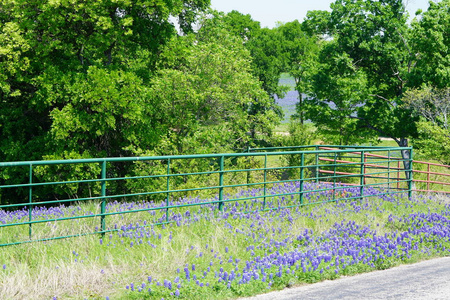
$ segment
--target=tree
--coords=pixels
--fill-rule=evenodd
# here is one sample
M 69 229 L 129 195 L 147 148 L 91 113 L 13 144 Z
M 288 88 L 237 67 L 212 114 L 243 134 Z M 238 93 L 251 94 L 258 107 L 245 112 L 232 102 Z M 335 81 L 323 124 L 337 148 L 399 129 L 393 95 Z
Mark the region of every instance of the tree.
M 404 105 L 413 109 L 422 119 L 418 124 L 418 137 L 414 140 L 414 144 L 424 156 L 432 158 L 446 164 L 450 163 L 450 101 L 450 88 L 440 89 L 435 89 L 425 86 L 420 89 L 412 89 L 405 93 L 404 101 Z
M 279 85 L 279 80 L 281 75 L 285 70 L 285 54 L 283 51 L 283 46 L 284 40 L 282 35 L 275 29 L 262 28 L 258 35 L 246 43 L 246 47 L 250 52 L 252 59 L 252 66 L 253 72 L 260 80 L 264 89 L 272 99 L 276 95 L 281 98 L 286 93 L 287 88 Z
M 91 3 L 79 0 L 70 1 L 6 0 L 0 3 L 0 161 L 7 161 L 113 156 L 128 156 L 144 148 L 151 148 L 158 144 L 162 136 L 160 125 L 155 117 L 158 108 L 149 102 L 149 83 L 154 73 L 161 48 L 177 33 L 169 17 L 174 16 L 179 18 L 182 31 L 189 32 L 197 15 L 209 6 L 209 0 L 186 0 L 173 2 L 142 0 L 95 1 Z M 22 179 L 10 169 L 0 174 L 2 185 L 7 180 L 18 182 Z M 109 171 L 124 175 L 127 166 L 123 165 Z M 59 175 L 69 177 L 78 171 L 59 170 Z
M 274 96 L 283 94 L 287 89 L 278 84 L 281 72 L 283 71 L 283 60 L 281 52 L 281 48 L 280 35 L 270 29 L 265 28 L 261 29 L 259 22 L 253 20 L 250 15 L 244 15 L 236 11 L 233 11 L 225 15 L 217 12 L 212 12 L 210 17 L 204 18 L 201 24 L 201 29 L 197 35 L 200 38 L 205 35 L 209 39 L 217 34 L 217 30 L 225 30 L 238 38 L 241 44 L 250 53 L 251 73 L 259 80 L 264 91 L 269 98 L 269 102 L 253 101 L 249 107 L 248 112 L 255 121 L 250 124 L 264 124 L 268 121 L 264 117 L 260 122 L 256 121 L 262 116 L 274 113 L 281 117 L 282 115 L 282 110 L 275 102 Z M 251 140 L 256 142 L 258 130 L 257 127 L 252 125 L 250 132 Z M 263 143 L 266 141 L 258 141 Z
M 222 20 L 227 26 L 227 28 L 232 35 L 239 36 L 245 44 L 252 39 L 258 36 L 262 29 L 260 23 L 260 22 L 253 20 L 250 14 L 243 14 L 235 10 L 223 15 Z
M 262 82 L 262 86 L 269 96 L 273 98 L 275 94 L 280 96 L 285 93 L 285 89 L 278 84 L 280 75 L 283 71 L 284 63 L 283 42 L 283 38 L 276 29 L 261 28 L 259 22 L 252 19 L 250 15 L 245 15 L 236 11 L 232 11 L 221 18 L 225 27 L 233 34 L 240 37 L 242 39 L 246 49 L 249 50 L 252 58 L 252 70 L 254 75 Z
M 2 43 L 0 54 L 0 93 L 2 104 L 0 110 L 0 160 L 39 159 L 48 155 L 55 156 L 55 146 L 62 155 L 66 151 L 89 151 L 92 156 L 115 155 L 127 155 L 141 143 L 150 141 L 145 130 L 138 131 L 129 130 L 134 126 L 141 128 L 149 113 L 142 108 L 148 83 L 154 70 L 160 48 L 176 34 L 175 27 L 169 20 L 169 16 L 179 16 L 182 31 L 189 31 L 195 16 L 209 6 L 209 0 L 188 0 L 171 3 L 148 1 L 97 1 L 87 5 L 85 1 L 2 1 L 0 11 L 0 39 Z M 69 139 L 77 149 L 70 149 L 70 145 L 65 144 Z M 128 136 L 133 131 L 134 136 Z
M 313 11 L 308 11 L 305 18 L 301 24 L 302 31 L 307 33 L 310 36 L 320 36 L 324 37 L 325 36 L 330 35 L 330 11 L 315 10 L 311 10 Z
M 365 142 L 372 137 L 369 131 L 359 129 L 359 120 L 352 117 L 356 115 L 358 110 L 365 102 L 369 94 L 370 95 L 366 74 L 360 70 L 356 69 L 350 57 L 345 53 L 339 53 L 337 43 L 333 41 L 325 43 L 319 55 L 315 73 L 310 77 L 311 81 L 311 88 L 303 107 L 306 119 L 311 119 L 328 143 L 346 145 Z
M 166 129 L 171 135 L 178 153 L 191 152 L 195 151 L 199 141 L 204 141 L 199 132 L 209 136 L 209 143 L 221 140 L 212 149 L 223 152 L 223 149 L 242 149 L 250 142 L 256 132 L 260 134 L 270 134 L 272 126 L 278 119 L 271 107 L 273 103 L 261 87 L 261 83 L 252 74 L 250 53 L 244 47 L 241 39 L 230 34 L 224 29 L 219 27 L 213 28 L 203 27 L 196 36 L 180 37 L 175 39 L 167 46 L 162 54 L 162 67 L 152 81 L 152 103 L 158 103 L 160 110 L 159 119 L 164 121 Z M 176 44 L 184 43 L 186 47 L 183 55 L 179 55 Z M 194 134 L 199 139 L 196 143 L 192 143 Z M 216 137 L 213 128 L 218 129 Z M 258 110 L 253 109 L 257 106 Z
M 417 58 L 416 66 L 412 71 L 412 75 L 408 86 L 417 88 L 424 84 L 440 89 L 448 87 L 450 80 L 450 0 L 443 0 L 436 3 L 431 1 L 427 12 L 418 12 L 419 19 L 415 19 L 412 23 L 411 30 L 411 42 L 413 51 Z
M 299 95 L 299 102 L 296 108 L 298 117 L 302 125 L 304 121 L 303 94 L 309 90 L 309 83 L 306 79 L 309 74 L 313 72 L 315 65 L 316 55 L 319 49 L 318 38 L 314 35 L 309 35 L 302 31 L 301 25 L 297 20 L 282 25 L 277 28 L 283 38 L 283 42 L 282 45 L 285 64 L 284 70 L 290 74 L 295 79 L 295 88 Z
M 449 87 L 442 89 L 437 89 L 426 86 L 420 89 L 412 89 L 406 92 L 403 101 L 404 101 L 404 105 L 412 109 L 428 121 L 447 130 L 450 130 L 450 89 Z
M 369 134 L 373 137 L 381 136 L 392 137 L 400 147 L 408 146 L 408 138 L 416 134 L 415 122 L 417 118 L 412 115 L 411 110 L 402 106 L 402 97 L 408 82 L 409 76 L 414 68 L 415 56 L 411 49 L 408 33 L 407 14 L 401 0 L 386 0 L 374 1 L 352 0 L 337 0 L 331 6 L 332 10 L 328 27 L 332 36 L 332 43 L 335 43 L 333 56 L 342 58 L 346 63 L 347 67 L 336 70 L 327 81 L 344 82 L 350 92 L 343 96 L 344 101 L 336 104 L 333 114 L 340 114 L 345 110 L 348 119 L 355 119 L 354 135 Z M 324 104 L 333 98 L 332 92 L 327 92 L 328 86 L 319 84 L 322 77 L 317 74 L 312 76 L 314 101 L 322 103 L 322 107 L 327 110 Z M 405 169 L 409 169 L 409 152 L 403 151 L 403 157 L 405 161 Z M 334 61 L 321 54 L 321 63 L 330 65 Z M 358 78 L 358 82 L 365 84 L 351 84 L 351 77 Z M 357 96 L 368 91 L 367 97 Z M 319 122 L 328 123 L 323 119 Z M 323 51 L 329 51 L 326 46 Z

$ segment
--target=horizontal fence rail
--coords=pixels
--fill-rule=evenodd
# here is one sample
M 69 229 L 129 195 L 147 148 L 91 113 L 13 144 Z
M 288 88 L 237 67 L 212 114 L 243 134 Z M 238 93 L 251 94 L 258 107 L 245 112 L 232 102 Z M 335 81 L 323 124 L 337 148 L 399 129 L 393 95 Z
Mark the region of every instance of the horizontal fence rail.
M 414 191 L 420 192 L 437 193 L 450 194 L 450 165 L 441 164 L 422 161 L 414 160 L 414 180 L 415 186 Z
M 420 192 L 450 194 L 450 165 L 436 163 L 410 159 L 413 166 L 412 171 L 414 175 L 413 178 L 411 192 Z M 399 190 L 402 182 L 409 182 L 405 175 L 405 170 L 404 163 L 408 159 L 404 159 L 399 156 L 398 152 L 394 153 L 389 150 L 387 155 L 379 155 L 371 153 L 365 153 L 365 165 L 364 184 L 369 179 L 378 178 L 391 179 L 394 175 L 396 179 L 396 188 Z M 320 169 L 319 173 L 355 176 L 359 173 L 335 171 Z M 353 162 L 346 160 L 335 160 L 330 158 L 320 157 L 320 161 L 328 162 L 342 165 L 343 164 L 349 165 Z M 329 150 L 338 149 L 342 146 L 322 146 L 316 145 L 316 149 Z M 387 170 L 384 176 L 376 173 L 367 173 L 367 170 Z M 357 151 L 352 154 L 360 155 L 362 153 Z M 379 158 L 379 163 L 376 164 L 375 158 Z M 356 149 L 359 147 L 352 146 Z
M 246 153 L 234 153 L 141 157 L 12 162 L 0 162 L 0 246 L 19 244 L 34 241 L 44 241 L 93 234 L 102 234 L 123 229 L 128 224 L 135 222 L 146 225 L 187 222 L 190 216 L 190 210 L 204 208 L 214 214 L 224 213 L 234 205 L 245 205 L 247 211 L 265 211 L 341 200 L 360 200 L 366 197 L 393 194 L 406 194 L 411 196 L 413 179 L 412 158 L 412 148 L 320 146 L 316 145 L 278 148 L 249 148 Z M 402 153 L 409 153 L 407 158 L 402 158 Z

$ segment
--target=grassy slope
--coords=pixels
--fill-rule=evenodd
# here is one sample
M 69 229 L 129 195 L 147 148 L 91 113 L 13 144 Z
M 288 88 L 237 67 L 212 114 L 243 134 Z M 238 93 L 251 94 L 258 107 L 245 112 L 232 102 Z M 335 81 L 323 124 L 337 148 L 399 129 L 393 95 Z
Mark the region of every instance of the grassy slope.
M 4 247 L 0 254 L 0 290 L 3 299 L 49 299 L 55 296 L 59 299 L 149 299 L 173 298 L 192 299 L 225 299 L 251 295 L 298 284 L 307 283 L 384 268 L 449 254 L 449 206 L 435 199 L 417 198 L 411 201 L 404 198 L 383 197 L 371 198 L 361 203 L 353 201 L 332 203 L 271 212 L 243 214 L 257 202 L 229 206 L 223 213 L 213 212 L 208 208 L 192 208 L 187 215 L 185 211 L 179 224 L 150 228 L 141 226 L 144 220 L 136 221 L 124 231 L 107 235 L 101 241 L 97 235 L 43 243 Z

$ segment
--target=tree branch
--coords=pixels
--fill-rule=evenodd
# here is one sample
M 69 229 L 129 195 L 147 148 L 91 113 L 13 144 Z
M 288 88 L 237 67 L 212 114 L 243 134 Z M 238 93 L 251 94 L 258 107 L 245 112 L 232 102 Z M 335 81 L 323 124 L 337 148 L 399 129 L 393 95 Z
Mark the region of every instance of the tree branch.
M 380 95 L 376 94 L 369 94 L 369 96 L 374 97 L 381 99 L 385 101 L 390 105 L 393 107 L 394 107 L 394 106 L 391 101 L 384 97 Z
M 360 117 L 354 116 L 350 116 L 351 119 L 357 119 L 362 121 L 365 123 L 365 127 L 376 131 L 377 132 L 381 135 L 387 137 L 392 138 L 398 144 L 400 144 L 400 140 L 398 138 L 391 136 L 393 135 L 388 134 L 382 130 L 372 125 L 365 119 Z
M 404 44 L 408 52 L 410 58 L 412 55 L 411 50 L 407 43 L 406 39 L 403 36 L 398 30 L 399 29 L 395 28 L 396 31 L 400 37 Z M 408 73 L 412 72 L 411 71 L 411 67 L 412 61 L 413 60 L 409 59 L 408 66 Z
M 397 77 L 398 79 L 402 84 L 403 86 L 404 82 L 404 81 L 399 75 L 400 72 L 399 71 L 395 72 L 393 68 L 391 66 L 391 69 L 393 73 L 393 75 Z

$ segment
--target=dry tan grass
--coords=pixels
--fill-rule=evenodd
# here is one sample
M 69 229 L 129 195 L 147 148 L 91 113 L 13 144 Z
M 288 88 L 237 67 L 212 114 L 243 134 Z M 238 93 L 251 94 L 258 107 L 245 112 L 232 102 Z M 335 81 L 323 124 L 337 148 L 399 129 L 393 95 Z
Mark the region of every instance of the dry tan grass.
M 23 263 L 15 266 L 15 273 L 11 276 L 5 276 L 1 279 L 2 283 L 0 286 L 0 294 L 2 299 L 48 299 L 55 296 L 59 299 L 82 298 L 86 298 L 97 297 L 105 293 L 110 288 L 111 277 L 107 274 L 116 274 L 111 270 L 106 269 L 103 275 L 100 266 L 94 265 L 84 265 L 73 263 L 64 263 L 57 267 L 53 266 L 39 265 L 37 272 L 31 272 L 28 264 Z
M 177 227 L 172 230 L 163 230 L 155 226 L 155 231 L 163 235 L 157 248 L 151 248 L 146 245 L 135 245 L 133 251 L 121 251 L 115 251 L 112 246 L 106 246 L 110 238 L 104 238 L 103 247 L 99 245 L 99 236 L 88 236 L 45 243 L 32 243 L 27 245 L 13 246 L 8 247 L 9 256 L 0 256 L 0 262 L 7 261 L 7 268 L 0 273 L 0 299 L 51 299 L 55 296 L 59 299 L 104 299 L 106 294 L 115 299 L 124 291 L 127 284 L 138 281 L 145 282 L 149 275 L 168 274 L 176 274 L 177 267 L 184 265 L 199 253 L 199 249 L 205 248 L 204 244 L 208 243 L 216 249 L 220 247 L 227 233 L 222 226 L 212 226 L 201 221 L 193 225 Z M 170 231 L 172 231 L 174 243 L 167 243 Z M 112 242 L 119 243 L 120 238 L 114 237 Z M 214 231 L 208 234 L 198 228 Z M 191 246 L 195 247 L 193 251 L 186 252 Z M 92 252 L 92 248 L 97 248 L 96 252 Z M 73 255 L 72 251 L 76 251 L 77 255 Z M 119 293 L 115 298 L 114 293 Z M 143 247 L 139 251 L 137 247 Z M 205 236 L 211 237 L 206 240 Z

